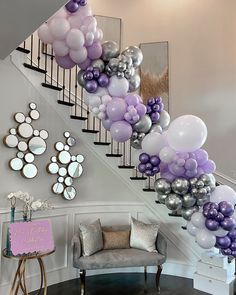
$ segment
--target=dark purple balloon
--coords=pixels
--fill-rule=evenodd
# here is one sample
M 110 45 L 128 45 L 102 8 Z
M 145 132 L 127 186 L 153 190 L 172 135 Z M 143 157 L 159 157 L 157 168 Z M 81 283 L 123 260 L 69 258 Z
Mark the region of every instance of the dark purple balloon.
M 228 231 L 232 230 L 235 226 L 235 220 L 233 218 L 229 217 L 225 217 L 224 222 L 223 220 L 220 224 L 223 229 Z
M 159 122 L 158 121 L 160 118 L 160 114 L 157 112 L 153 112 L 155 113 L 151 113 L 150 117 L 153 123 Z
M 158 103 L 162 102 L 162 98 L 160 97 L 156 97 L 155 100 L 156 103 Z
M 150 98 L 148 101 L 148 105 L 151 106 L 152 106 L 156 103 L 155 98 Z
M 148 114 L 152 113 L 152 109 L 148 104 L 146 107 L 146 113 Z
M 153 174 L 152 170 L 146 170 L 145 175 L 148 176 L 153 176 Z
M 97 91 L 98 85 L 96 81 L 94 80 L 90 80 L 92 81 L 86 81 L 85 84 L 85 89 L 90 93 L 95 93 Z
M 107 87 L 109 84 L 109 77 L 104 73 L 100 74 L 100 75 L 98 79 L 98 82 L 101 87 Z
M 155 112 L 158 112 L 160 110 L 160 106 L 157 104 L 156 104 L 152 106 L 152 110 Z
M 208 230 L 213 231 L 215 231 L 219 229 L 219 222 L 218 222 L 213 219 L 206 219 L 205 223 L 205 227 L 206 226 Z
M 144 173 L 146 170 L 146 165 L 141 163 L 138 165 L 138 170 L 142 173 Z
M 219 203 L 219 210 L 224 216 L 228 217 L 233 215 L 234 211 L 234 206 L 229 202 L 223 201 Z
M 162 103 L 159 104 L 160 108 L 159 110 L 160 112 L 164 110 L 164 104 Z
M 204 210 L 203 213 L 204 217 L 208 218 L 209 214 L 208 213 L 209 210 Z
M 227 234 L 230 238 L 232 241 L 236 239 L 236 228 L 235 228 L 231 230 L 230 230 L 228 234 Z
M 218 211 L 215 209 L 211 209 L 209 210 L 208 211 L 208 217 L 206 218 L 210 219 L 214 219 L 218 214 Z
M 158 156 L 151 156 L 150 161 L 150 163 L 154 166 L 158 166 L 160 164 L 160 160 Z
M 225 237 L 216 237 L 216 243 L 218 247 L 222 249 L 226 249 L 230 247 L 231 243 L 231 241 L 229 237 L 227 236 L 223 236 Z
M 232 255 L 232 253 L 231 249 L 227 248 L 228 249 L 224 249 L 220 252 L 222 252 L 222 254 L 227 256 Z
M 71 13 L 72 13 L 76 12 L 79 8 L 79 7 L 78 3 L 73 1 L 69 1 L 65 6 L 65 7 L 67 10 L 68 11 Z
M 85 70 L 88 71 L 92 72 L 94 68 L 91 66 L 90 66 Z
M 213 203 L 213 201 L 210 206 L 211 209 L 216 209 L 218 212 L 219 208 L 219 205 L 217 203 Z
M 236 242 L 234 242 L 236 241 L 232 242 L 230 248 L 232 251 L 236 251 Z
M 144 153 L 142 153 L 141 155 L 140 153 L 139 159 L 141 163 L 145 164 L 149 162 L 150 158 L 148 154 Z
M 146 164 L 146 170 L 152 170 L 153 168 L 153 166 L 150 162 Z
M 95 67 L 92 72 L 93 72 L 94 79 L 95 77 L 96 79 L 99 78 L 100 74 L 100 72 L 99 68 L 97 68 Z
M 212 202 L 208 202 L 204 204 L 203 207 L 203 211 L 211 209 L 210 208 L 210 204 L 211 206 Z
M 152 171 L 154 174 L 159 173 L 159 167 L 153 167 Z
M 79 3 L 81 6 L 85 6 L 87 4 L 87 0 L 79 0 Z
M 220 211 L 215 218 L 216 221 L 218 222 L 222 222 L 223 221 L 225 217 L 224 216 Z
M 89 70 L 86 71 L 84 76 L 85 80 L 93 80 L 94 77 L 92 71 L 87 71 Z

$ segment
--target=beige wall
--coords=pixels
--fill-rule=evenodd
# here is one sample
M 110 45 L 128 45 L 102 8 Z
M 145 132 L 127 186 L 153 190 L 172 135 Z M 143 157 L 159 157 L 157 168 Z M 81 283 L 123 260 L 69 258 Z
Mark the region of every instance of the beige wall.
M 206 147 L 212 157 L 217 163 L 217 169 L 223 176 L 236 183 L 236 157 L 235 153 L 236 147 L 236 120 L 235 116 L 236 106 L 236 0 L 151 0 L 147 1 L 139 0 L 90 0 L 94 13 L 122 18 L 123 24 L 123 46 L 153 41 L 169 41 L 170 81 L 170 108 L 172 119 L 180 115 L 190 113 L 200 116 L 207 124 L 209 134 Z

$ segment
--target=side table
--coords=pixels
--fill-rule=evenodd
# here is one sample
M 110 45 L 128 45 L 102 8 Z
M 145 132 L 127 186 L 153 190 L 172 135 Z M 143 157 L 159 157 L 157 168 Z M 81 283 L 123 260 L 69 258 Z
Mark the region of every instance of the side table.
M 6 249 L 3 249 L 2 252 L 3 257 L 10 259 L 18 260 L 18 265 L 12 284 L 10 291 L 10 295 L 17 295 L 20 288 L 24 295 L 28 295 L 29 294 L 27 290 L 25 275 L 26 268 L 26 264 L 28 260 L 37 259 L 40 269 L 40 286 L 37 295 L 42 295 L 40 294 L 46 295 L 47 293 L 47 279 L 44 264 L 42 258 L 50 255 L 55 252 L 55 249 L 51 251 L 43 252 L 39 252 L 31 254 L 23 255 L 11 256 L 13 255 L 8 255 Z

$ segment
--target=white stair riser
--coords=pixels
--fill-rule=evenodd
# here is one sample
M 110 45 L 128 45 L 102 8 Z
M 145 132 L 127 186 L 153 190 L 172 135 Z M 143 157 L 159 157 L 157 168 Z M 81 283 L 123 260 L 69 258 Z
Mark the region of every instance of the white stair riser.
M 223 255 L 218 253 L 218 254 L 211 251 L 206 251 L 202 253 L 201 257 L 201 261 L 204 263 L 209 264 L 214 266 L 223 268 L 227 268 L 228 263 L 228 259 L 227 256 L 223 256 Z

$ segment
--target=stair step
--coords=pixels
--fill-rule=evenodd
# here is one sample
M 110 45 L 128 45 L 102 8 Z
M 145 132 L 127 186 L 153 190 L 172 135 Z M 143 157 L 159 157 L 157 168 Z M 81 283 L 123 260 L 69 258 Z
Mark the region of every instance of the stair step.
M 31 51 L 27 49 L 22 47 L 18 47 L 15 49 L 26 54 L 29 54 L 30 52 Z
M 136 167 L 132 165 L 119 165 L 118 168 L 123 169 L 133 169 Z
M 63 90 L 62 89 L 61 87 L 56 86 L 46 83 L 41 83 L 42 86 L 48 88 L 59 91 Z
M 108 146 L 112 143 L 108 142 L 94 142 L 95 145 L 99 145 Z
M 109 157 L 122 157 L 122 154 L 108 154 L 107 152 L 106 156 Z
M 155 203 L 158 204 L 162 204 L 160 202 L 156 200 Z
M 41 73 L 46 74 L 47 71 L 38 67 L 25 63 L 22 64 L 27 68 Z
M 138 177 L 130 177 L 131 180 L 145 180 L 148 178 L 146 177 L 140 177 L 136 176 Z
M 155 189 L 151 188 L 143 188 L 143 191 L 146 192 L 155 192 Z
M 86 129 L 82 129 L 82 132 L 88 133 L 92 133 L 95 134 L 99 132 L 98 130 Z
M 184 230 L 187 230 L 187 227 L 186 226 L 182 226 L 180 227 Z
M 74 106 L 74 103 L 69 102 L 61 100 L 57 100 L 58 104 L 60 104 L 71 107 Z
M 182 217 L 182 215 L 177 213 L 168 213 L 169 216 L 174 217 Z
M 87 117 L 72 115 L 69 117 L 72 119 L 84 121 L 88 119 Z

